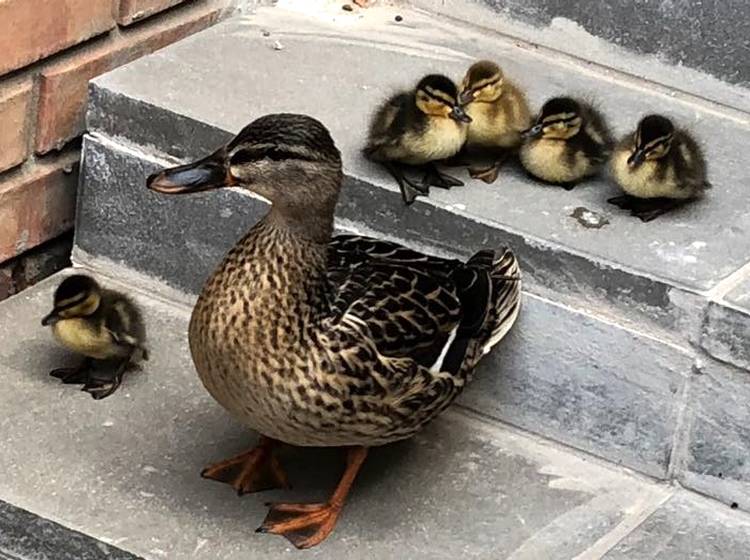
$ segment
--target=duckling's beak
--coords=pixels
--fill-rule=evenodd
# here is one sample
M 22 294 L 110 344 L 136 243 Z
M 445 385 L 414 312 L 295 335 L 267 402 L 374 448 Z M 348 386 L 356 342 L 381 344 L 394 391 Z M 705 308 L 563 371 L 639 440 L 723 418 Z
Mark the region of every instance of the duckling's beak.
M 226 147 L 222 147 L 212 154 L 195 162 L 166 169 L 148 176 L 147 187 L 154 191 L 165 194 L 178 194 L 198 192 L 215 189 L 236 184 L 235 180 L 229 172 L 227 153 Z
M 474 93 L 470 90 L 465 90 L 459 94 L 458 101 L 461 106 L 467 105 L 474 100 Z
M 526 130 L 521 133 L 524 138 L 534 138 L 538 137 L 542 134 L 543 130 L 543 124 L 537 124 Z
M 628 166 L 633 168 L 637 167 L 642 164 L 645 160 L 646 153 L 641 149 L 637 149 L 633 154 L 631 154 L 627 161 Z
M 44 317 L 41 322 L 42 326 L 49 326 L 53 325 L 58 322 L 60 318 L 56 310 L 54 310 Z
M 452 119 L 458 122 L 470 123 L 472 120 L 470 116 L 466 113 L 462 107 L 458 105 L 454 105 L 449 115 Z

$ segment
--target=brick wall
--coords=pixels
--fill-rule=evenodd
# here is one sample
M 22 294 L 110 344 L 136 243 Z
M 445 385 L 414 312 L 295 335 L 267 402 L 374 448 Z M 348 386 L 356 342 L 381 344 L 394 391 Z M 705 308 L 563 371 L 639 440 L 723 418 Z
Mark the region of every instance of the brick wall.
M 227 1 L 215 0 L 0 0 L 0 300 L 29 283 L 18 277 L 28 270 L 35 270 L 35 278 L 39 276 L 37 267 L 29 266 L 25 259 L 39 260 L 39 252 L 47 243 L 55 246 L 55 239 L 66 240 L 73 224 L 80 143 L 79 138 L 83 132 L 88 80 L 205 28 L 218 20 Z M 15 277 L 13 282 L 3 282 L 3 277 Z M 64 259 L 56 258 L 53 262 L 64 263 Z

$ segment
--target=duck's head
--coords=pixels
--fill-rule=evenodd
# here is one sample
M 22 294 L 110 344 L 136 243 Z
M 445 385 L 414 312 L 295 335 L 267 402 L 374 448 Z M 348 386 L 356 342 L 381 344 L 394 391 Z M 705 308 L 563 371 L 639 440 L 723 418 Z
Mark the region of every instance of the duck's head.
M 486 60 L 482 60 L 472 65 L 468 70 L 462 82 L 459 98 L 459 103 L 463 106 L 467 105 L 473 102 L 480 102 L 491 103 L 502 97 L 503 89 L 504 76 L 501 69 L 496 63 Z
M 445 76 L 437 74 L 431 74 L 421 79 L 416 88 L 415 94 L 417 108 L 426 115 L 441 118 L 449 118 L 458 122 L 467 123 L 471 122 L 471 119 L 457 102 L 458 90 L 454 82 Z
M 98 309 L 101 302 L 101 289 L 94 279 L 85 275 L 73 275 L 66 278 L 58 287 L 54 295 L 53 310 L 41 320 L 43 326 L 53 325 L 62 319 L 81 318 L 89 317 Z
M 151 175 L 147 181 L 147 188 L 165 194 L 183 194 L 234 186 L 249 190 L 268 200 L 277 208 L 296 215 L 333 211 L 337 200 L 342 178 L 341 157 L 329 132 L 324 125 L 312 117 L 296 114 L 270 114 L 259 118 L 248 125 L 228 144 L 207 157 L 188 164 L 166 169 Z
M 527 138 L 539 138 L 565 140 L 573 137 L 579 132 L 583 123 L 580 104 L 574 99 L 567 97 L 557 97 L 549 100 L 544 104 L 533 126 L 522 134 Z
M 660 115 L 648 115 L 639 122 L 635 137 L 635 143 L 631 154 L 627 161 L 630 167 L 637 167 L 645 161 L 659 159 L 665 156 L 670 150 L 675 131 L 673 123 L 667 118 Z

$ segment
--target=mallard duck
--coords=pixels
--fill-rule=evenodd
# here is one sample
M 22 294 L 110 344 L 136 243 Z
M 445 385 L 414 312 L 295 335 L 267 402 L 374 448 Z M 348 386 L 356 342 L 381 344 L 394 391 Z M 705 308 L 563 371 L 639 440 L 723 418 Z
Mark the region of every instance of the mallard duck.
M 207 468 L 202 476 L 231 484 L 240 494 L 286 485 L 286 478 L 272 451 L 278 441 L 298 446 L 347 446 L 347 467 L 336 490 L 326 504 L 273 504 L 259 531 L 283 535 L 301 549 L 320 543 L 333 529 L 353 481 L 370 448 L 409 438 L 447 407 L 463 389 L 478 361 L 510 330 L 519 312 L 521 284 L 517 262 L 511 250 L 482 250 L 465 262 L 429 256 L 386 241 L 350 235 L 332 237 L 334 212 L 342 180 L 341 157 L 327 129 L 314 118 L 293 114 L 271 114 L 251 122 L 228 144 L 202 160 L 156 173 L 147 180 L 148 188 L 161 193 L 187 193 L 237 184 L 273 203 L 267 214 L 232 248 L 202 289 L 189 324 L 189 346 L 199 376 L 210 394 L 233 415 L 263 436 L 257 448 Z
M 522 144 L 522 132 L 528 129 L 531 124 L 531 117 L 525 95 L 514 83 L 506 78 L 498 65 L 492 61 L 482 60 L 472 65 L 468 70 L 461 84 L 459 102 L 472 120 L 469 125 L 465 151 L 470 152 L 490 153 L 496 159 L 488 169 L 470 169 L 470 175 L 489 183 L 495 182 L 500 167 L 508 154 L 517 149 Z
M 610 203 L 631 211 L 631 214 L 646 222 L 701 196 L 711 186 L 706 177 L 707 167 L 701 148 L 687 131 L 675 128 L 671 120 L 661 115 L 648 115 L 640 121 L 636 131 L 623 138 L 616 148 L 610 163 L 611 173 L 615 181 L 626 194 L 609 199 Z
M 364 150 L 365 156 L 374 161 L 382 163 L 398 183 L 405 204 L 412 204 L 418 194 L 428 195 L 429 185 L 448 189 L 454 186 L 462 186 L 463 182 L 439 171 L 434 162 L 450 158 L 460 151 L 466 138 L 469 118 L 457 103 L 458 88 L 450 79 L 442 75 L 432 74 L 421 79 L 414 91 L 400 93 L 392 97 L 379 108 L 374 115 L 370 126 L 368 143 Z M 404 174 L 404 165 L 424 167 L 426 173 L 421 183 L 413 181 Z
M 83 389 L 95 399 L 103 399 L 116 391 L 128 366 L 149 357 L 145 345 L 145 329 L 139 309 L 127 296 L 113 290 L 104 289 L 91 277 L 76 273 L 64 279 L 55 291 L 52 311 L 42 319 L 42 326 L 51 326 L 54 336 L 62 345 L 85 357 L 77 367 L 53 369 L 50 374 L 68 384 L 84 384 Z
M 533 178 L 571 190 L 580 181 L 599 172 L 609 157 L 614 143 L 609 129 L 602 115 L 590 104 L 568 97 L 557 97 L 549 100 L 545 103 L 533 126 L 524 132 L 525 140 L 519 152 L 521 164 Z

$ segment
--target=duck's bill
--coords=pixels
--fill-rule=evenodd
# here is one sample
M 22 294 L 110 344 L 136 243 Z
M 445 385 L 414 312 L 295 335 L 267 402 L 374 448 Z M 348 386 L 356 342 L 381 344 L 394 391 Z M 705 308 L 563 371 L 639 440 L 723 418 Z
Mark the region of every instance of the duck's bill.
M 154 191 L 165 194 L 183 194 L 210 190 L 233 185 L 236 183 L 229 173 L 225 147 L 208 156 L 195 162 L 166 169 L 148 176 L 147 187 Z
M 542 125 L 537 124 L 526 130 L 521 133 L 524 138 L 534 138 L 539 137 L 542 133 L 543 129 Z
M 41 322 L 42 326 L 49 326 L 53 325 L 58 322 L 60 318 L 56 311 L 54 310 L 44 317 Z
M 464 106 L 470 104 L 474 99 L 474 93 L 469 90 L 460 93 L 458 99 L 459 105 Z
M 645 160 L 645 153 L 641 150 L 637 150 L 630 155 L 627 161 L 628 166 L 632 167 L 636 167 L 642 164 Z
M 461 106 L 455 105 L 452 109 L 450 116 L 453 119 L 459 122 L 469 123 L 472 121 L 471 117 L 467 114 Z

